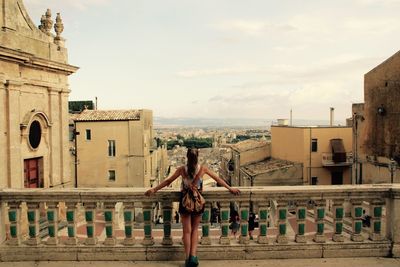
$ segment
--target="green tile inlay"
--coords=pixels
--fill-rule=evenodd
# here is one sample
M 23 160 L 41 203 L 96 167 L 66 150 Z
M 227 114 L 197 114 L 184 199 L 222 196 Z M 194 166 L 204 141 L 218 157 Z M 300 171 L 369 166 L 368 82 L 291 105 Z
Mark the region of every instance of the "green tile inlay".
M 108 238 L 112 237 L 112 233 L 113 227 L 111 226 L 106 226 L 106 235 Z
M 381 222 L 379 221 L 375 221 L 374 224 L 374 233 L 380 233 L 381 231 Z
M 267 210 L 261 210 L 260 213 L 260 220 L 266 220 L 268 216 L 268 214 Z
M 12 238 L 17 238 L 17 226 L 13 225 L 11 226 L 10 227 L 10 233 Z
M 336 214 L 335 214 L 337 219 L 342 219 L 344 216 L 343 217 L 344 213 L 344 209 L 342 208 L 336 208 Z
M 221 219 L 224 221 L 228 220 L 229 218 L 229 211 L 227 210 L 223 210 L 221 215 Z
M 210 214 L 209 210 L 205 210 L 202 216 L 202 221 L 205 222 L 209 222 L 210 218 Z
M 245 220 L 246 222 L 248 219 L 248 210 L 241 210 L 241 219 Z
M 93 222 L 93 211 L 85 211 L 85 218 L 87 222 Z
M 86 227 L 87 231 L 87 237 L 92 238 L 94 233 L 94 227 L 92 226 L 88 226 Z
M 286 209 L 280 209 L 279 212 L 279 219 L 281 220 L 285 220 L 286 218 Z
M 319 219 L 323 219 L 325 215 L 325 209 L 323 208 L 319 208 L 318 210 L 317 208 L 318 218 Z
M 305 224 L 299 224 L 298 227 L 298 234 L 300 235 L 304 235 L 305 233 Z
M 132 236 L 132 226 L 125 226 L 125 236 L 129 238 L 133 237 Z
M 131 222 L 132 220 L 132 211 L 124 211 L 124 221 L 127 222 Z
M 355 217 L 357 217 L 357 218 L 362 216 L 362 207 L 356 207 L 355 210 Z
M 47 220 L 50 222 L 54 222 L 54 210 L 51 210 L 47 211 Z
M 106 223 L 107 222 L 111 222 L 112 220 L 112 211 L 105 211 L 104 213 Z
M 378 217 L 378 218 L 382 216 L 382 207 L 374 207 L 374 217 Z
M 362 226 L 362 222 L 355 222 L 355 230 L 354 230 L 356 234 L 360 234 L 361 232 Z
M 202 233 L 204 237 L 208 237 L 209 235 L 209 226 L 207 225 L 203 225 L 202 228 Z
M 143 215 L 144 221 L 151 221 L 151 211 L 149 210 L 145 210 L 144 212 L 143 210 Z
M 267 234 L 267 225 L 264 224 L 260 226 L 260 235 L 262 236 L 266 236 Z
M 343 223 L 339 222 L 338 221 L 335 225 L 335 233 L 338 234 L 342 234 L 343 228 Z
M 280 224 L 279 227 L 279 234 L 282 235 L 286 235 L 286 224 Z
M 241 235 L 243 236 L 247 236 L 248 232 L 248 225 L 246 224 L 242 224 L 241 227 Z
M 171 221 L 171 214 L 172 212 L 169 208 L 168 210 L 164 210 L 163 213 L 164 220 L 165 222 L 167 221 Z
M 74 212 L 73 210 L 69 210 L 69 212 L 68 210 L 66 214 L 67 216 L 67 221 L 69 222 L 73 222 L 74 220 Z
M 29 226 L 29 236 L 32 238 L 36 237 L 36 226 Z
M 146 237 L 150 237 L 151 235 L 152 230 L 151 225 L 147 224 L 145 225 L 144 226 L 144 233 Z
M 228 236 L 228 228 L 229 230 L 228 225 L 223 225 L 221 228 L 222 236 L 224 236 L 224 237 Z
M 28 211 L 28 220 L 29 222 L 33 222 L 35 221 L 36 213 L 35 211 Z
M 324 232 L 324 223 L 318 223 L 317 226 L 317 233 L 319 234 L 323 234 Z
M 171 225 L 169 224 L 164 223 L 164 228 L 163 226 L 164 231 L 164 235 L 168 237 L 171 236 Z
M 17 220 L 17 212 L 14 210 L 8 212 L 9 220 L 11 222 L 16 222 Z
M 75 231 L 73 226 L 68 226 L 68 237 L 74 237 L 75 235 Z
M 298 209 L 298 219 L 301 219 L 302 220 L 306 218 L 306 210 L 304 209 Z
M 48 233 L 50 237 L 55 237 L 55 227 L 53 226 L 48 226 Z

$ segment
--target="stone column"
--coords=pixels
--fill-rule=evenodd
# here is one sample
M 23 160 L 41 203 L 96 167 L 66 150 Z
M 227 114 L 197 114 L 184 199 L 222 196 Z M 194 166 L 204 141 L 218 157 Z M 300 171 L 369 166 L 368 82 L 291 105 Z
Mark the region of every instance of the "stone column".
M 124 245 L 129 246 L 134 245 L 135 243 L 135 239 L 133 235 L 134 227 L 134 222 L 133 218 L 134 210 L 134 203 L 132 202 L 128 202 L 124 203 L 124 212 L 125 232 L 125 239 L 123 243 Z
M 104 242 L 104 245 L 111 246 L 115 246 L 116 242 L 114 225 L 115 213 L 115 207 L 116 203 L 114 202 L 104 202 L 104 216 L 105 220 L 106 238 Z
M 221 229 L 220 244 L 223 245 L 228 245 L 230 244 L 229 233 L 229 219 L 230 213 L 229 202 L 221 202 L 221 208 L 220 212 L 221 216 Z
M 361 234 L 362 228 L 362 220 L 361 220 L 363 213 L 362 200 L 356 199 L 354 199 L 350 201 L 352 205 L 351 211 L 352 215 L 352 220 L 353 220 L 352 224 L 353 232 L 351 235 L 351 240 L 357 242 L 361 242 L 365 240 Z
M 388 199 L 386 214 L 387 222 L 387 235 L 388 239 L 392 241 L 392 256 L 396 258 L 400 258 L 400 186 L 396 185 L 393 185 L 390 196 Z
M 58 202 L 48 202 L 46 203 L 47 207 L 47 211 L 48 231 L 49 237 L 46 243 L 48 245 L 58 245 L 59 241 L 58 234 L 58 220 L 59 216 L 58 212 L 59 212 L 58 206 Z
M 369 239 L 373 241 L 380 241 L 384 239 L 384 237 L 382 234 L 382 215 L 383 207 L 385 203 L 383 199 L 375 199 L 370 202 L 370 207 L 371 221 L 370 221 L 372 229 L 370 234 Z
M 314 237 L 314 241 L 318 243 L 322 243 L 326 242 L 326 237 L 324 232 L 325 224 L 325 214 L 326 200 L 316 200 L 315 203 L 314 210 L 314 214 L 316 226 L 317 227 L 315 236 Z
M 163 230 L 164 234 L 162 242 L 162 245 L 171 245 L 173 244 L 172 235 L 171 237 L 172 219 L 172 202 L 170 201 L 166 201 L 162 203 L 163 221 L 164 221 L 163 226 Z
M 299 243 L 305 243 L 307 242 L 305 234 L 306 221 L 307 207 L 307 202 L 304 200 L 300 200 L 296 202 L 296 209 L 297 229 L 297 233 L 295 239 L 296 242 Z
M 143 238 L 142 244 L 146 246 L 150 246 L 154 244 L 154 240 L 152 234 L 152 202 L 142 202 L 143 210 L 144 230 L 144 240 Z
M 259 233 L 258 240 L 257 240 L 259 244 L 268 244 L 267 232 L 268 226 L 268 219 L 269 203 L 267 202 L 261 202 L 263 203 L 258 203 L 259 209 Z
M 67 211 L 66 212 L 67 225 L 68 235 L 68 239 L 66 240 L 66 244 L 71 245 L 77 245 L 78 241 L 76 235 L 76 220 L 77 206 L 77 202 L 66 202 Z
M 343 207 L 344 200 L 342 199 L 335 199 L 333 205 L 333 209 L 334 219 L 333 224 L 334 222 L 334 233 L 332 239 L 336 242 L 344 242 L 343 229 L 344 209 L 344 205 Z
M 9 208 L 8 213 L 8 217 L 10 224 L 10 238 L 7 243 L 9 245 L 15 246 L 19 246 L 21 243 L 21 230 L 20 226 L 21 218 L 21 209 L 20 207 L 21 203 L 19 202 L 11 202 L 9 203 L 8 204 Z
M 287 201 L 285 201 L 279 200 L 278 203 L 277 212 L 278 210 L 278 230 L 279 232 L 277 236 L 276 242 L 280 244 L 286 244 L 288 243 L 287 232 Z
M 206 203 L 205 206 L 204 212 L 202 216 L 202 234 L 201 241 L 200 241 L 202 245 L 211 245 L 210 232 L 210 228 L 211 210 L 211 203 Z
M 34 246 L 36 246 L 40 244 L 41 240 L 39 236 L 39 223 L 40 213 L 39 211 L 40 203 L 34 202 L 28 202 L 27 205 L 28 211 L 27 209 L 27 214 L 29 225 L 29 238 L 26 243 L 26 244 Z
M 97 241 L 96 230 L 96 226 L 95 222 L 96 216 L 97 206 L 97 202 L 85 202 L 83 203 L 85 210 L 85 215 L 86 225 L 87 237 L 85 241 L 86 246 L 87 245 L 96 245 L 98 240 Z
M 245 201 L 240 203 L 240 224 L 241 234 L 239 240 L 240 244 L 248 244 L 249 242 L 248 229 L 249 209 L 249 202 L 247 201 Z

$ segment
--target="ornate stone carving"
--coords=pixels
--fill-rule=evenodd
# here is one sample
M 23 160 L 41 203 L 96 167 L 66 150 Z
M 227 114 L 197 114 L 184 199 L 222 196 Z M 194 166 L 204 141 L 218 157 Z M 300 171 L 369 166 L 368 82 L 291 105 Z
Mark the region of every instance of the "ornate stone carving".
M 53 25 L 53 21 L 51 19 L 52 14 L 50 9 L 47 9 L 47 10 L 45 14 L 46 15 L 42 15 L 41 20 L 41 26 L 40 24 L 39 29 L 43 32 L 48 35 L 50 35 L 50 32 Z
M 57 13 L 56 19 L 56 23 L 55 23 L 54 27 L 56 34 L 55 40 L 57 41 L 61 40 L 61 33 L 63 32 L 64 28 L 60 14 L 61 13 Z

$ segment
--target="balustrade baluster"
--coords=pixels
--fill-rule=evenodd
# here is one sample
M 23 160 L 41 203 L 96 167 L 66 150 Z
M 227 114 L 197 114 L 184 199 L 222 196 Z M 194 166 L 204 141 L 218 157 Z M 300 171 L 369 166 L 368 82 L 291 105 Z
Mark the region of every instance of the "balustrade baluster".
M 379 241 L 384 240 L 384 236 L 382 234 L 382 219 L 383 205 L 385 204 L 384 200 L 380 199 L 375 199 L 370 202 L 370 207 L 371 221 L 370 219 L 371 227 L 371 232 L 369 238 L 371 240 L 375 241 Z
M 59 241 L 58 234 L 58 221 L 59 215 L 58 202 L 48 202 L 46 203 L 47 207 L 47 211 L 48 231 L 49 237 L 46 243 L 48 245 L 58 245 Z
M 221 216 L 221 231 L 220 244 L 224 245 L 228 245 L 230 244 L 229 233 L 229 223 L 230 211 L 229 202 L 221 202 L 220 214 Z
M 303 200 L 300 200 L 296 202 L 296 209 L 297 229 L 297 233 L 295 239 L 296 243 L 305 243 L 307 242 L 305 234 L 306 225 L 307 209 L 307 201 Z
M 40 203 L 34 202 L 28 202 L 27 205 L 27 211 L 29 226 L 29 237 L 26 243 L 28 245 L 36 246 L 40 244 L 41 240 L 39 236 L 39 223 L 40 213 L 39 211 Z
M 162 245 L 172 245 L 173 243 L 171 232 L 172 226 L 172 202 L 170 201 L 165 201 L 162 203 L 163 221 L 163 229 L 164 237 L 163 235 Z
M 356 242 L 360 242 L 364 241 L 364 238 L 361 233 L 362 229 L 362 217 L 363 213 L 362 200 L 356 199 L 350 201 L 352 205 L 352 211 L 351 209 L 353 223 L 352 221 L 352 224 L 353 232 L 351 236 L 351 240 Z
M 258 203 L 259 209 L 259 228 L 258 243 L 263 244 L 268 244 L 267 232 L 268 228 L 268 219 L 269 207 L 269 203 L 267 202 L 261 202 L 263 203 Z
M 104 205 L 104 216 L 105 220 L 106 238 L 104 242 L 104 245 L 110 246 L 114 246 L 116 244 L 115 231 L 114 227 L 115 213 L 115 207 L 116 203 L 114 202 L 105 202 Z
M 12 245 L 19 246 L 21 243 L 21 230 L 20 226 L 21 220 L 21 202 L 9 202 L 8 205 L 9 208 L 8 213 L 8 217 L 10 224 L 10 241 L 9 239 L 7 243 L 8 245 Z
M 134 245 L 135 243 L 135 239 L 133 235 L 134 227 L 134 221 L 133 217 L 134 213 L 134 203 L 130 202 L 126 202 L 125 204 L 124 202 L 124 212 L 125 232 L 125 239 L 123 243 L 124 245 L 129 246 Z
M 77 202 L 67 202 L 66 205 L 67 210 L 66 211 L 67 227 L 68 235 L 68 239 L 66 240 L 66 244 L 71 245 L 76 245 L 78 241 L 76 235 L 76 220 L 77 206 Z
M 97 203 L 95 202 L 86 202 L 82 205 L 84 205 L 85 211 L 85 217 L 86 223 L 87 237 L 85 241 L 86 246 L 87 245 L 96 245 L 98 240 L 96 234 L 96 226 L 95 222 L 97 209 Z
M 334 218 L 333 222 L 334 232 L 332 239 L 333 241 L 338 242 L 344 242 L 343 229 L 343 221 L 345 212 L 344 211 L 344 205 L 343 207 L 344 200 L 342 199 L 335 199 L 333 203 L 333 212 Z
M 144 240 L 143 238 L 142 244 L 146 246 L 150 246 L 154 244 L 154 240 L 152 234 L 152 202 L 144 202 L 142 203 L 143 209 L 144 231 Z
M 245 201 L 240 203 L 240 222 L 241 236 L 240 234 L 239 242 L 242 244 L 248 244 L 249 242 L 248 229 L 249 209 L 249 202 L 247 201 Z
M 314 241 L 318 243 L 322 243 L 326 242 L 325 229 L 325 216 L 326 200 L 316 200 L 315 202 L 314 211 L 314 215 L 316 226 L 316 233 L 314 237 Z
M 202 231 L 201 244 L 204 245 L 211 245 L 210 232 L 210 228 L 211 210 L 211 203 L 206 203 L 205 206 L 204 212 L 202 216 Z
M 287 232 L 287 217 L 288 207 L 287 209 L 288 202 L 286 201 L 278 201 L 277 212 L 278 210 L 278 230 L 279 232 L 276 239 L 276 242 L 280 244 L 284 244 L 288 243 Z

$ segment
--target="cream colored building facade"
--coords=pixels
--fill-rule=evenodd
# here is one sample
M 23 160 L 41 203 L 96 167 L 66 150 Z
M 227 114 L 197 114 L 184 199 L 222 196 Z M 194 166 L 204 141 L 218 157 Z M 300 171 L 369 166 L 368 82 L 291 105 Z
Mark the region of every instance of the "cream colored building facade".
M 64 46 L 64 39 L 60 37 L 63 27 L 60 14 L 54 20 L 49 9 L 43 16 L 39 28 L 31 20 L 21 0 L 0 0 L 0 125 L 0 188 L 49 187 L 72 186 L 68 140 L 68 97 L 70 92 L 67 77 L 79 69 L 68 64 L 67 50 Z M 56 34 L 51 32 L 54 24 Z
M 303 163 L 303 183 L 306 185 L 311 184 L 323 185 L 336 184 L 351 184 L 352 146 L 352 128 L 339 126 L 315 127 L 285 126 L 271 126 L 272 157 L 299 163 Z
M 76 167 L 76 183 L 78 187 L 149 187 L 153 183 L 162 180 L 167 170 L 167 153 L 165 148 L 157 148 L 154 143 L 153 126 L 153 115 L 151 110 L 117 110 L 113 111 L 99 110 L 84 110 L 82 113 L 71 115 L 75 123 L 75 129 L 76 133 L 74 142 L 76 145 L 74 150 L 76 157 L 74 160 Z

